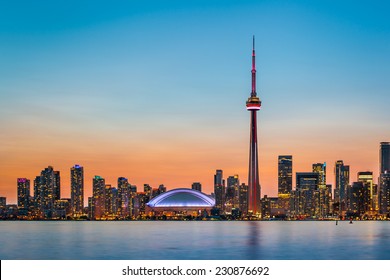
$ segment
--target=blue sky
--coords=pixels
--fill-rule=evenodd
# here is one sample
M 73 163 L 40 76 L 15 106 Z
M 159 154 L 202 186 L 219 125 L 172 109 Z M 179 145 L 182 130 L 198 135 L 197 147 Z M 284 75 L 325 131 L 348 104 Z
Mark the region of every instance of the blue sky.
M 251 37 L 255 34 L 258 75 L 258 92 L 264 104 L 259 115 L 260 173 L 266 193 L 275 194 L 277 155 L 294 154 L 295 171 L 308 171 L 314 162 L 329 161 L 332 170 L 334 160 L 343 159 L 357 172 L 363 169 L 377 171 L 379 141 L 389 141 L 390 101 L 390 21 L 388 14 L 390 4 L 385 1 L 118 1 L 114 3 L 107 1 L 11 1 L 0 4 L 0 134 L 1 138 L 0 195 L 14 192 L 16 177 L 34 177 L 49 163 L 63 169 L 65 187 L 71 163 L 82 163 L 91 169 L 87 182 L 95 175 L 107 176 L 113 185 L 117 176 L 132 177 L 135 184 L 164 182 L 173 187 L 188 187 L 192 181 L 202 181 L 208 192 L 212 192 L 212 175 L 215 169 L 224 169 L 226 176 L 238 173 L 242 181 L 246 182 L 249 132 L 249 114 L 245 110 L 245 102 L 250 92 Z M 137 177 L 136 165 L 149 170 L 162 170 L 150 174 L 151 178 Z

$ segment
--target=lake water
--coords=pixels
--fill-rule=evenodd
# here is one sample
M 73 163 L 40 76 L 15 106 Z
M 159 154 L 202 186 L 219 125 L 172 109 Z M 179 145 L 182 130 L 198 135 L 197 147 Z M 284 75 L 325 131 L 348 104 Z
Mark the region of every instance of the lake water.
M 307 260 L 370 260 L 390 259 L 390 222 L 382 221 L 356 221 L 352 224 L 346 221 L 339 221 L 337 226 L 334 221 L 225 221 L 221 222 L 203 221 L 114 221 L 107 222 L 93 221 L 0 221 L 0 259 L 53 260 L 99 260 L 129 260 L 134 259 L 145 260 L 196 259 L 194 260 L 233 259 Z

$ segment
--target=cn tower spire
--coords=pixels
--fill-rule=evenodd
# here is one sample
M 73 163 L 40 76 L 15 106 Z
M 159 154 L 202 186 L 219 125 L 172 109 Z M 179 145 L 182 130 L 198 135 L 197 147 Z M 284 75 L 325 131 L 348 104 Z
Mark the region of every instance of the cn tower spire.
M 256 76 L 255 53 L 255 39 L 253 35 L 252 63 L 252 87 L 251 94 L 246 103 L 246 109 L 251 112 L 250 133 L 250 140 L 249 163 L 248 186 L 248 209 L 247 214 L 250 216 L 259 217 L 261 210 L 260 204 L 261 190 L 259 179 L 258 162 L 258 152 L 257 129 L 257 112 L 261 107 L 261 103 L 260 99 L 257 95 L 256 90 Z
M 253 34 L 253 41 L 252 58 L 252 87 L 251 96 L 254 97 L 256 96 L 256 73 L 255 56 L 255 37 Z

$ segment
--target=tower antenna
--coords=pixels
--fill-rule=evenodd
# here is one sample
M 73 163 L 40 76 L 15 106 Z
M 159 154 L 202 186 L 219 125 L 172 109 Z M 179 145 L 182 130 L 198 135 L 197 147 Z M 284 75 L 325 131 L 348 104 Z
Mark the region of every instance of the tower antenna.
M 251 95 L 252 97 L 256 97 L 256 73 L 255 56 L 255 37 L 253 34 L 253 41 L 252 58 L 252 88 Z

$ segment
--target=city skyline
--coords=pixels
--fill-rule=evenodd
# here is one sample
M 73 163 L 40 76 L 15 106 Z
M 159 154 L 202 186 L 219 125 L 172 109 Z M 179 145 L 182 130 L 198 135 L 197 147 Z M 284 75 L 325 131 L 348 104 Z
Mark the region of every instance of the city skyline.
M 30 190 L 30 180 L 26 178 L 17 178 L 18 205 L 6 204 L 6 197 L 1 197 L 0 214 L 1 219 L 85 219 L 94 220 L 185 219 L 227 219 L 231 220 L 242 219 L 324 219 L 347 218 L 366 219 L 385 219 L 389 217 L 390 193 L 389 175 L 390 159 L 390 142 L 380 142 L 380 165 L 381 175 L 377 185 L 374 181 L 373 172 L 358 172 L 357 181 L 352 182 L 349 174 L 350 167 L 341 160 L 335 162 L 335 178 L 337 183 L 334 188 L 326 182 L 327 163 L 313 163 L 311 172 L 296 172 L 296 187 L 292 190 L 292 157 L 288 155 L 278 156 L 279 182 L 278 197 L 257 197 L 260 203 L 258 210 L 251 204 L 251 198 L 249 194 L 250 182 L 240 184 L 239 175 L 229 176 L 224 180 L 223 170 L 216 170 L 214 177 L 214 196 L 201 193 L 199 182 L 192 183 L 192 188 L 179 188 L 168 190 L 164 185 L 154 188 L 148 184 L 144 184 L 143 190 L 130 183 L 127 178 L 119 177 L 116 187 L 106 183 L 103 177 L 95 176 L 93 180 L 93 196 L 88 198 L 88 207 L 83 206 L 84 184 L 83 166 L 74 165 L 70 170 L 72 178 L 72 198 L 60 197 L 61 180 L 60 173 L 50 166 L 42 170 L 40 175 L 36 176 L 33 182 L 33 196 Z M 151 202 L 155 200 L 164 202 L 156 204 Z M 207 199 L 207 208 L 204 203 Z
M 61 172 L 61 197 L 70 197 L 70 168 L 76 164 L 84 166 L 84 200 L 92 194 L 92 178 L 98 174 L 115 187 L 117 177 L 124 176 L 134 185 L 149 184 L 156 187 L 163 183 L 167 188 L 190 187 L 193 182 L 201 182 L 203 192 L 211 193 L 213 189 L 213 175 L 216 169 L 222 169 L 226 175 L 239 174 L 241 182 L 247 182 L 248 120 L 243 101 L 250 92 L 250 43 L 252 33 L 256 36 L 259 94 L 267 106 L 259 115 L 259 160 L 262 194 L 276 196 L 278 187 L 278 156 L 286 154 L 294 157 L 293 172 L 310 172 L 312 163 L 327 162 L 331 168 L 338 159 L 350 166 L 351 183 L 360 171 L 372 171 L 375 182 L 379 175 L 379 143 L 390 139 L 388 125 L 390 120 L 389 103 L 389 38 L 390 22 L 385 12 L 387 3 L 373 2 L 348 2 L 333 4 L 322 2 L 297 1 L 290 3 L 259 1 L 228 2 L 222 6 L 212 1 L 181 4 L 170 2 L 152 5 L 122 3 L 108 9 L 102 2 L 96 2 L 92 17 L 86 4 L 73 11 L 72 3 L 60 7 L 54 4 L 39 7 L 7 3 L 1 12 L 0 27 L 1 44 L 0 107 L 1 140 L 0 195 L 15 203 L 17 178 L 34 179 L 44 167 L 50 165 Z M 335 185 L 333 170 L 328 170 L 327 182 Z
M 347 186 L 359 181 L 360 182 L 362 176 L 369 174 L 372 179 L 372 183 L 379 185 L 379 181 L 380 177 L 375 178 L 373 171 L 367 170 L 361 170 L 354 174 L 350 174 L 350 165 L 344 165 L 343 160 L 338 160 L 332 165 L 326 162 L 320 163 L 312 163 L 310 168 L 303 171 L 294 171 L 294 161 L 292 155 L 279 155 L 277 161 L 279 170 L 277 176 L 278 184 L 276 188 L 276 195 L 271 195 L 266 193 L 262 196 L 273 197 L 277 197 L 288 193 L 297 190 L 299 183 L 296 178 L 300 173 L 315 174 L 311 172 L 316 172 L 320 174 L 324 167 L 329 166 L 328 174 L 321 175 L 322 185 L 331 186 L 331 194 L 338 196 L 340 195 L 338 190 L 345 194 Z M 121 185 L 122 179 L 131 186 L 140 188 L 148 186 L 148 188 L 157 190 L 162 186 L 169 190 L 174 189 L 164 186 L 164 184 L 152 185 L 145 183 L 139 185 L 133 184 L 129 178 L 120 175 L 116 177 L 115 182 L 107 182 L 104 175 L 95 175 L 91 178 L 84 178 L 84 166 L 76 164 L 67 169 L 71 175 L 70 178 L 74 178 L 73 174 L 74 170 L 81 170 L 81 175 L 76 175 L 78 181 L 82 181 L 74 189 L 75 193 L 81 191 L 77 196 L 85 197 L 81 200 L 85 202 L 82 207 L 88 207 L 88 198 L 86 194 L 90 192 L 93 197 L 93 188 L 95 185 L 95 181 L 100 179 L 104 181 L 103 187 L 109 186 L 118 190 L 121 189 Z M 36 180 L 26 177 L 17 177 L 15 183 L 17 196 L 20 195 L 27 199 L 27 193 L 20 194 L 19 185 L 28 185 L 30 190 L 28 193 L 33 197 L 34 191 L 34 181 L 40 179 L 49 169 L 53 174 L 53 190 L 56 194 L 54 199 L 68 199 L 73 202 L 71 187 L 69 196 L 62 195 L 63 191 L 63 184 L 60 189 L 56 183 L 64 180 L 60 178 L 67 172 L 61 172 L 60 170 L 54 171 L 54 166 L 49 165 L 42 170 L 40 175 L 32 176 Z M 248 184 L 248 182 L 242 180 L 240 174 L 223 174 L 224 170 L 218 169 L 214 171 L 214 187 L 209 191 L 201 190 L 202 186 L 201 182 L 192 182 L 190 186 L 184 186 L 180 188 L 189 189 L 196 189 L 205 193 L 213 194 L 217 200 L 225 200 L 225 195 L 229 186 L 229 178 L 236 178 L 239 184 Z M 388 173 L 388 167 L 389 157 L 386 153 L 386 159 L 383 158 L 382 148 L 386 147 L 385 153 L 387 152 L 390 142 L 380 142 L 380 155 L 379 166 Z M 340 162 L 342 167 L 347 168 L 345 178 L 340 186 L 338 182 L 340 176 L 340 172 L 345 172 L 345 170 L 340 171 Z M 290 186 L 286 188 L 286 182 L 288 175 L 290 178 Z M 329 178 L 335 178 L 336 185 L 329 182 Z M 7 200 L 7 204 L 19 204 L 15 202 Z M 87 188 L 84 187 L 84 182 L 87 182 Z M 338 197 L 334 197 L 336 201 L 340 199 Z M 217 186 L 221 189 L 219 194 Z M 289 167 L 285 167 L 286 163 Z M 260 199 L 264 198 L 260 196 Z

